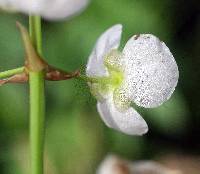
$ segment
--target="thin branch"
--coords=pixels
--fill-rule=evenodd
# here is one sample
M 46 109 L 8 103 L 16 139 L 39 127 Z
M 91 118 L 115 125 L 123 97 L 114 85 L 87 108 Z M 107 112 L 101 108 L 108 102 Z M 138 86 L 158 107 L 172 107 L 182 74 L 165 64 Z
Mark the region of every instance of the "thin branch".
M 0 72 L 0 77 L 1 79 L 9 77 L 14 75 L 17 74 L 23 73 L 25 69 L 25 67 L 20 67 L 18 68 L 9 70 L 2 72 Z

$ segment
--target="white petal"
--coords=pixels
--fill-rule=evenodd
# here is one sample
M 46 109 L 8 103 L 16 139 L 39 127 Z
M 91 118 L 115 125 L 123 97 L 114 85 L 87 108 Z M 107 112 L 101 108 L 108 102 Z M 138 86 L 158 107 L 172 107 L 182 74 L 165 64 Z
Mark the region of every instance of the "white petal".
M 134 162 L 126 160 L 123 159 L 114 155 L 108 155 L 100 164 L 98 168 L 96 173 L 99 174 L 181 174 L 183 173 L 179 170 L 177 170 L 171 169 L 157 162 L 153 161 L 138 161 Z
M 127 43 L 123 51 L 125 58 L 126 67 L 125 68 L 125 76 L 126 80 L 124 82 L 121 90 L 125 90 L 127 95 L 130 100 L 135 102 L 137 105 L 142 106 L 147 108 L 151 107 L 155 107 L 161 105 L 165 101 L 169 99 L 176 87 L 178 80 L 179 74 L 177 65 L 173 56 L 167 46 L 161 41 L 156 37 L 150 34 L 141 34 L 143 35 L 138 35 L 131 38 Z
M 99 38 L 89 58 L 89 60 L 87 64 L 86 73 L 89 76 L 104 76 L 108 75 L 108 73 L 104 65 L 104 56 L 109 53 L 112 49 L 116 49 L 118 48 L 120 43 L 122 30 L 122 25 L 120 24 L 118 24 L 113 26 L 104 32 Z
M 144 174 L 144 173 L 161 174 L 182 174 L 182 172 L 178 170 L 175 170 L 168 168 L 161 164 L 157 162 L 153 161 L 141 161 L 137 162 L 133 162 L 130 166 L 129 164 L 130 168 L 130 171 L 133 173 Z
M 29 14 L 30 13 L 38 15 L 40 15 L 45 18 L 51 20 L 56 20 L 65 18 L 73 15 L 83 10 L 87 5 L 89 1 L 90 0 L 0 0 L 0 7 L 7 9 L 14 9 L 21 12 Z
M 128 164 L 130 163 L 114 155 L 108 155 L 101 163 L 97 169 L 97 174 L 133 174 L 131 173 L 130 172 Z
M 41 0 L 27 0 L 29 1 L 25 0 L 0 0 L 0 7 L 4 9 L 9 9 L 19 11 L 26 13 L 32 12 L 30 13 L 37 13 L 35 12 L 39 13 L 41 6 L 43 6 L 43 4 Z
M 148 127 L 145 121 L 137 112 L 137 111 L 132 108 L 131 107 L 124 111 L 121 111 L 121 112 L 115 108 L 113 101 L 113 100 L 110 96 L 110 98 L 106 100 L 103 102 L 98 102 L 97 106 L 98 112 L 99 112 L 101 117 L 107 126 L 114 129 L 122 132 L 126 134 L 133 135 L 140 135 L 144 134 L 148 131 Z
M 56 20 L 61 19 L 72 16 L 73 15 L 77 13 L 79 13 L 85 9 L 85 8 L 88 4 L 89 0 L 45 0 L 46 2 L 42 11 L 41 10 L 41 15 L 45 18 L 51 20 Z

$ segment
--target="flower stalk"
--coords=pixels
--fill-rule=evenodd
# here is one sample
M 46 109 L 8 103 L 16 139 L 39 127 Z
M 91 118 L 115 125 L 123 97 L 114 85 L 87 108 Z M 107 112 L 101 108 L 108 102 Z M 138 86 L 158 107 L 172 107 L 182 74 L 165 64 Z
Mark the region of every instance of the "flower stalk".
M 18 68 L 17 68 L 5 71 L 4 72 L 0 72 L 0 77 L 1 79 L 9 77 L 16 74 L 20 74 L 20 73 L 24 72 L 24 67 L 20 67 Z
M 35 70 L 34 68 L 29 71 L 30 98 L 30 131 L 31 163 L 31 174 L 43 174 L 43 159 L 44 139 L 44 134 L 45 112 L 45 105 L 44 78 L 44 72 L 41 68 L 41 70 Z M 39 56 L 41 56 L 42 52 L 41 28 L 41 21 L 39 16 L 30 16 L 29 19 L 29 29 L 32 42 Z

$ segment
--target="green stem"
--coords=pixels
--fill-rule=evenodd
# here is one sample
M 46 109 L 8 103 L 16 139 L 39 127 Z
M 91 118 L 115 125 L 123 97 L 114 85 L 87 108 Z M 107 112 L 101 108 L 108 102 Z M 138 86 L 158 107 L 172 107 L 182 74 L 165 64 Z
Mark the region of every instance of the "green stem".
M 30 16 L 29 19 L 29 31 L 32 41 L 32 42 L 36 49 L 40 56 L 41 54 L 42 56 L 42 37 L 41 24 L 41 20 L 40 16 Z
M 44 129 L 45 113 L 44 88 L 44 76 L 43 72 L 32 72 L 29 74 L 30 94 L 30 132 L 31 152 L 31 168 L 32 174 L 42 174 L 43 172 L 43 154 L 44 134 Z
M 2 72 L 0 72 L 0 78 L 5 78 L 16 74 L 20 74 L 20 73 L 24 72 L 24 67 L 20 67 L 18 68 L 9 70 Z
M 44 79 L 44 75 L 43 71 L 39 71 L 35 72 L 31 71 L 29 74 L 30 96 L 30 135 L 31 157 L 31 174 L 43 174 L 43 159 L 44 139 L 44 130 L 45 114 L 45 110 Z M 30 34 L 33 44 L 35 47 L 39 55 L 43 54 L 42 53 L 41 31 L 41 21 L 39 16 L 30 16 L 29 19 L 29 28 Z

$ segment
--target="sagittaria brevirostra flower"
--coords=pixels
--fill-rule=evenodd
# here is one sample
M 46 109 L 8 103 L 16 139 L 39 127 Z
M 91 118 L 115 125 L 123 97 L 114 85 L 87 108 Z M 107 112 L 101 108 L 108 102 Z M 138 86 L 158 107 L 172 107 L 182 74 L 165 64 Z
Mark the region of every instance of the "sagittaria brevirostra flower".
M 122 52 L 121 53 L 118 49 L 120 42 L 122 30 L 122 25 L 118 24 L 113 26 L 103 33 L 98 40 L 89 58 L 86 69 L 86 74 L 89 80 L 88 84 L 89 84 L 92 94 L 98 99 L 97 107 L 99 114 L 107 126 L 114 129 L 130 135 L 140 135 L 144 134 L 148 131 L 148 127 L 145 121 L 135 109 L 131 107 L 132 101 L 140 107 L 149 108 L 157 107 L 170 98 L 177 84 L 179 75 L 178 68 L 175 60 L 168 47 L 154 35 L 150 34 L 145 34 L 135 35 L 128 40 Z
M 105 158 L 101 163 L 98 168 L 96 174 L 182 174 L 182 171 L 177 169 L 168 168 L 168 167 L 158 162 L 150 160 L 131 161 L 126 160 L 119 157 L 115 155 L 111 154 L 110 154 L 105 157 Z
M 23 13 L 35 15 L 39 15 L 46 19 L 51 20 L 58 20 L 63 19 L 67 17 L 69 17 L 82 11 L 87 5 L 89 1 L 90 0 L 0 0 L 0 8 L 7 10 L 23 12 Z

